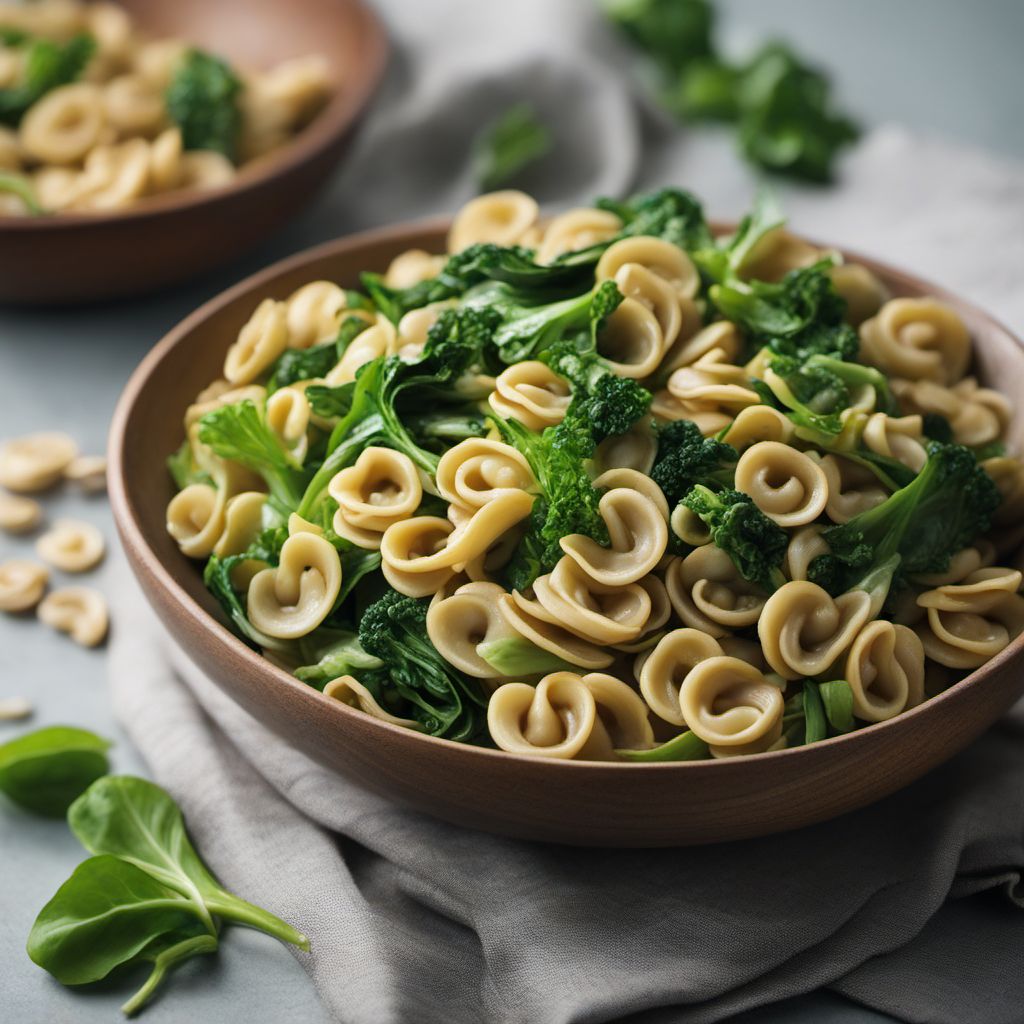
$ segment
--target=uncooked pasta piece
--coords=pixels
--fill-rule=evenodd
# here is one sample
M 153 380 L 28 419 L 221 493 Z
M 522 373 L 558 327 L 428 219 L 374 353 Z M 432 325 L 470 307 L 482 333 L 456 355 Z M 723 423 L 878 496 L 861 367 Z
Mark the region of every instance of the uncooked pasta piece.
M 29 493 L 48 489 L 60 481 L 66 468 L 78 453 L 77 445 L 68 435 L 58 432 L 41 432 L 23 436 L 6 442 L 0 449 L 0 485 L 13 491 Z
M 15 559 L 0 563 L 0 612 L 24 612 L 36 606 L 43 597 L 49 577 L 48 571 L 45 567 L 24 559 Z
M 42 521 L 43 514 L 41 505 L 33 499 L 28 497 L 0 493 L 0 529 L 10 533 L 18 534 L 33 531 Z
M 68 635 L 81 646 L 94 647 L 102 643 L 107 635 L 109 627 L 109 616 L 105 599 L 97 590 L 85 587 L 67 587 L 52 591 L 39 604 L 37 614 L 42 623 Z
M 52 528 L 41 536 L 36 543 L 36 551 L 40 558 L 64 572 L 75 573 L 85 572 L 95 567 L 103 559 L 105 552 L 105 541 L 99 529 L 87 522 L 69 519 L 57 520 Z

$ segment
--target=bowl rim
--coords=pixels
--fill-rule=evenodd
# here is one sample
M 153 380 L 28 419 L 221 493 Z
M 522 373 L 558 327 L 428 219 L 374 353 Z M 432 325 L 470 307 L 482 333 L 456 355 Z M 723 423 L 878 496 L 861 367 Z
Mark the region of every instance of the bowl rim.
M 350 129 L 369 105 L 385 70 L 391 47 L 387 31 L 378 13 L 363 0 L 333 0 L 350 12 L 360 39 L 360 64 L 364 72 L 352 81 L 334 83 L 329 101 L 312 120 L 282 146 L 240 166 L 231 182 L 214 188 L 176 190 L 150 197 L 125 208 L 111 211 L 56 213 L 39 216 L 0 215 L 0 231 L 24 234 L 46 234 L 86 227 L 99 228 L 154 219 L 179 213 L 184 210 L 201 210 L 236 195 L 243 196 L 269 181 L 319 157 Z
M 468 744 L 403 728 L 373 717 L 323 695 L 245 644 L 220 620 L 206 611 L 178 582 L 148 544 L 138 520 L 123 470 L 128 421 L 141 393 L 167 355 L 199 325 L 242 296 L 270 289 L 280 276 L 298 270 L 322 258 L 354 253 L 364 248 L 446 232 L 452 218 L 445 216 L 414 220 L 336 238 L 285 257 L 247 277 L 203 303 L 176 325 L 146 354 L 130 376 L 115 406 L 108 437 L 109 495 L 113 516 L 130 561 L 135 559 L 197 629 L 211 633 L 254 671 L 269 673 L 275 684 L 289 687 L 296 698 L 320 702 L 323 713 L 356 717 L 360 723 L 387 731 L 406 742 L 428 742 L 439 752 L 448 749 L 464 756 L 503 760 L 519 765 L 560 765 L 557 770 L 600 773 L 689 771 L 693 774 L 738 772 L 753 759 L 764 767 L 817 751 L 841 749 L 866 735 L 879 736 L 882 730 L 900 731 L 935 705 L 961 699 L 965 692 L 1024 651 L 1024 633 L 1012 640 L 1002 651 L 943 691 L 891 719 L 875 723 L 808 745 L 733 758 L 655 762 L 596 762 L 537 757 Z M 949 303 L 1005 334 L 1023 352 L 1024 340 L 992 315 L 941 286 L 846 247 L 827 246 L 800 233 L 800 237 L 821 248 L 839 252 L 849 261 L 861 263 L 890 280 Z M 709 222 L 716 235 L 727 232 L 736 226 L 719 220 Z

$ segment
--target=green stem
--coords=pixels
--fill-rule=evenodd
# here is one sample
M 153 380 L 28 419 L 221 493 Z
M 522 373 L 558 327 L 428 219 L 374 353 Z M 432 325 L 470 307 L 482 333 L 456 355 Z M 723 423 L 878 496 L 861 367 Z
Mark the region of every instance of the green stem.
M 127 1016 L 131 1016 L 138 1012 L 151 997 L 163 980 L 169 970 L 178 963 L 194 955 L 217 952 L 218 942 L 213 935 L 201 935 L 184 940 L 159 954 L 153 962 L 153 968 L 146 981 L 134 995 L 121 1006 L 122 1012 Z
M 227 920 L 249 926 L 273 936 L 284 942 L 293 944 L 305 951 L 309 951 L 310 943 L 308 938 L 278 917 L 237 897 L 226 893 L 222 896 L 214 895 L 206 896 L 206 905 L 209 911 Z

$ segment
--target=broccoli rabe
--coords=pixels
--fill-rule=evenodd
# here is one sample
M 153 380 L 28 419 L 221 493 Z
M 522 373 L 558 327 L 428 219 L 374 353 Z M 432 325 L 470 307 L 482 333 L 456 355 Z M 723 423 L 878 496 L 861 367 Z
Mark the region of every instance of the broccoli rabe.
M 657 454 L 650 475 L 664 493 L 670 507 L 674 507 L 697 483 L 715 489 L 733 488 L 738 452 L 734 447 L 717 439 L 704 437 L 695 423 L 688 420 L 679 420 L 667 424 L 659 429 Z
M 20 83 L 0 89 L 0 123 L 16 126 L 30 107 L 52 90 L 75 81 L 80 77 L 95 52 L 95 40 L 89 34 L 78 34 L 63 43 L 21 35 L 16 42 L 7 44 L 25 47 L 24 60 Z
M 166 92 L 165 99 L 168 115 L 181 131 L 184 148 L 188 150 L 214 150 L 235 162 L 241 118 L 237 99 L 244 86 L 228 64 L 221 59 L 197 49 L 191 49 L 183 57 Z
M 353 340 L 368 327 L 367 321 L 357 316 L 348 316 L 340 325 L 337 337 L 330 341 L 304 349 L 298 348 L 287 348 L 271 367 L 267 390 L 268 394 L 293 383 L 324 377 L 337 363 Z
M 382 660 L 366 652 L 359 642 L 357 633 L 349 630 L 334 630 L 322 627 L 314 633 L 317 641 L 316 647 L 310 650 L 309 638 L 303 638 L 306 643 L 301 653 L 309 659 L 309 663 L 297 668 L 294 673 L 300 680 L 322 691 L 327 683 L 344 675 L 351 675 L 370 690 L 379 703 L 385 704 L 382 691 L 387 684 L 388 678 L 387 668 Z
M 781 566 L 788 544 L 787 532 L 766 516 L 747 494 L 729 489 L 716 492 L 698 483 L 683 499 L 683 504 L 698 516 L 709 529 L 712 543 L 726 552 L 743 578 L 771 592 L 784 582 Z
M 551 147 L 551 136 L 544 124 L 539 121 L 533 108 L 528 103 L 520 103 L 512 107 L 484 129 L 474 142 L 473 153 L 474 174 L 481 191 L 488 191 L 508 185 L 520 172 L 546 155 Z
M 991 517 L 1001 501 L 998 489 L 967 447 L 934 441 L 927 444 L 928 460 L 914 479 L 884 502 L 844 523 L 827 528 L 823 534 L 831 553 L 819 556 L 811 563 L 809 577 L 834 594 L 849 589 L 854 583 L 898 557 L 900 574 L 943 572 L 953 555 L 989 529 Z
M 484 711 L 487 701 L 478 680 L 466 676 L 447 662 L 432 645 L 426 631 L 426 614 L 429 601 L 410 598 L 389 590 L 364 611 L 359 627 L 358 639 L 363 650 L 384 662 L 397 693 L 408 705 L 407 715 L 419 722 L 428 733 L 463 742 L 479 739 L 485 728 Z

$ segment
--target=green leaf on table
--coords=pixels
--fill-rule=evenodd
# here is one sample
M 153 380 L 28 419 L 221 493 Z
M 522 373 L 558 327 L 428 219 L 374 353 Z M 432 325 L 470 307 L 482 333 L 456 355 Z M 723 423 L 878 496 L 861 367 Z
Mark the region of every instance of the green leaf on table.
M 205 866 L 189 840 L 180 809 L 168 794 L 154 783 L 132 776 L 107 776 L 96 783 L 70 807 L 67 818 L 73 831 L 89 852 L 116 856 L 134 865 L 194 903 L 199 917 L 208 923 L 213 915 L 250 926 L 305 949 L 309 948 L 308 939 L 276 916 L 235 896 L 223 888 Z
M 508 184 L 525 168 L 545 156 L 551 148 L 551 138 L 547 127 L 539 121 L 533 108 L 522 102 L 510 108 L 478 136 L 473 145 L 473 161 L 476 180 L 482 192 L 490 191 Z
M 621 749 L 616 751 L 617 755 L 626 761 L 640 763 L 649 763 L 702 760 L 710 758 L 709 746 L 691 731 L 687 731 L 658 746 L 647 750 L 631 750 Z
M 25 809 L 41 814 L 58 817 L 63 816 L 69 805 L 95 781 L 109 770 L 107 751 L 111 745 L 109 741 L 87 730 L 64 726 L 51 726 L 15 738 L 0 746 L 0 791 Z

